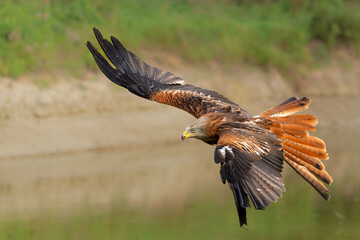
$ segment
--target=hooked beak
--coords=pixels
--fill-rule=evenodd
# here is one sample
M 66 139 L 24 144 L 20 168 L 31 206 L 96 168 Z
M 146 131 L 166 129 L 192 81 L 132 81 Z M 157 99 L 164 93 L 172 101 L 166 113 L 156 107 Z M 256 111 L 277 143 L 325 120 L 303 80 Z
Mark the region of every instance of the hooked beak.
M 181 137 L 182 140 L 192 137 L 194 134 L 190 134 L 186 131 L 184 131 Z

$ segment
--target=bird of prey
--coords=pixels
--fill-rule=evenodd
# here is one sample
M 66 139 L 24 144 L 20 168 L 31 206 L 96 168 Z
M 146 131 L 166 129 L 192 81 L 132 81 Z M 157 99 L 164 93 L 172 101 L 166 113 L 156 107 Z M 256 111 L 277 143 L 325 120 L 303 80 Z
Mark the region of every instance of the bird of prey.
M 329 199 L 328 190 L 324 184 L 332 184 L 332 178 L 327 172 L 322 161 L 328 158 L 324 141 L 316 137 L 309 135 L 308 131 L 315 131 L 315 126 L 318 122 L 315 116 L 307 114 L 292 115 L 309 107 L 310 99 L 306 97 L 300 98 L 292 97 L 274 108 L 268 110 L 254 117 L 235 103 L 216 92 L 191 85 L 185 83 L 183 79 L 171 73 L 149 65 L 141 60 L 134 54 L 126 49 L 118 39 L 112 36 L 111 42 L 103 38 L 99 30 L 93 28 L 95 35 L 103 51 L 111 63 L 106 60 L 88 40 L 86 44 L 102 72 L 113 82 L 125 88 L 132 93 L 143 98 L 179 108 L 193 115 L 198 120 L 186 127 L 181 139 L 195 138 L 203 141 L 208 144 L 216 145 L 214 155 L 215 163 L 219 164 L 221 181 L 229 185 L 234 197 L 239 219 L 240 227 L 247 223 L 246 208 L 250 208 L 250 200 L 255 209 L 264 209 L 281 197 L 285 188 L 282 178 L 283 161 L 287 163 L 302 177 L 317 190 L 325 200 Z

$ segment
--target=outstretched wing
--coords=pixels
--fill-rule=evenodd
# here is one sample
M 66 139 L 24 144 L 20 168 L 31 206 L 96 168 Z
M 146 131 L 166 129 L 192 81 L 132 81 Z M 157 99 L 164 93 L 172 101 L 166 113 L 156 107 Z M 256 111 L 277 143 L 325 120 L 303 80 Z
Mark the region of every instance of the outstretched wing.
M 256 209 L 264 209 L 279 198 L 280 198 L 285 188 L 281 178 L 281 174 L 283 166 L 283 150 L 280 141 L 271 133 L 251 123 L 242 123 L 229 127 L 228 130 L 221 132 L 214 156 L 215 162 L 221 164 L 220 172 L 222 183 L 228 182 L 233 193 L 239 217 L 240 225 L 247 224 L 246 217 L 246 208 L 250 207 L 249 196 Z
M 214 91 L 203 89 L 189 84 L 185 84 L 183 79 L 174 75 L 173 73 L 167 72 L 155 67 L 153 67 L 142 61 L 134 54 L 128 51 L 115 37 L 111 37 L 111 42 L 103 38 L 98 29 L 94 28 L 95 35 L 102 49 L 115 68 L 111 66 L 107 60 L 102 56 L 90 42 L 86 43 L 97 64 L 102 71 L 110 80 L 119 85 L 126 88 L 131 92 L 141 97 L 176 107 L 186 111 L 198 118 L 207 113 L 220 111 L 225 108 L 229 108 L 247 115 L 249 114 L 241 108 L 235 103 L 231 101 Z

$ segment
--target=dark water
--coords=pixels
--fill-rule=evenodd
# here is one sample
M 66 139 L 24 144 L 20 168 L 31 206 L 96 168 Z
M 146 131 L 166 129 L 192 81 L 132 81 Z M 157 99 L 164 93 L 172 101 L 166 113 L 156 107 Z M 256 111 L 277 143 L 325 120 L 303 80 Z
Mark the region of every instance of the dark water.
M 0 239 L 172 239 L 360 239 L 360 178 L 358 174 L 360 167 L 360 131 L 356 128 L 334 128 L 319 129 L 316 135 L 326 140 L 330 159 L 324 163 L 334 179 L 334 183 L 330 186 L 331 198 L 329 202 L 325 202 L 304 180 L 296 175 L 288 166 L 285 170 L 284 178 L 287 189 L 280 200 L 264 211 L 248 210 L 248 225 L 245 230 L 239 228 L 236 211 L 231 192 L 220 180 L 218 166 L 213 163 L 213 147 L 195 141 L 181 142 L 144 148 L 140 146 L 129 149 L 121 149 L 114 151 L 92 152 L 21 159 L 1 160 L 0 165 Z

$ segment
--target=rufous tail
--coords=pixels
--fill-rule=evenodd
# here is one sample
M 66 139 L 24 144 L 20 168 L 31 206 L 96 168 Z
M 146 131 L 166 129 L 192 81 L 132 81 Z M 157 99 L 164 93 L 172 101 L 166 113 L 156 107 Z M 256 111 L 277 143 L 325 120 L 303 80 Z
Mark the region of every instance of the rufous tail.
M 280 105 L 264 112 L 254 118 L 255 122 L 259 125 L 275 134 L 282 142 L 284 153 L 284 159 L 292 168 L 318 191 L 325 200 L 329 200 L 328 190 L 323 183 L 331 184 L 333 180 L 329 174 L 328 174 L 322 161 L 328 159 L 328 155 L 326 151 L 326 147 L 324 141 L 316 137 L 309 135 L 308 131 L 315 131 L 315 126 L 318 122 L 315 116 L 308 114 L 291 115 L 308 108 L 311 101 L 309 98 L 304 97 L 299 99 L 294 97 L 291 97 Z

